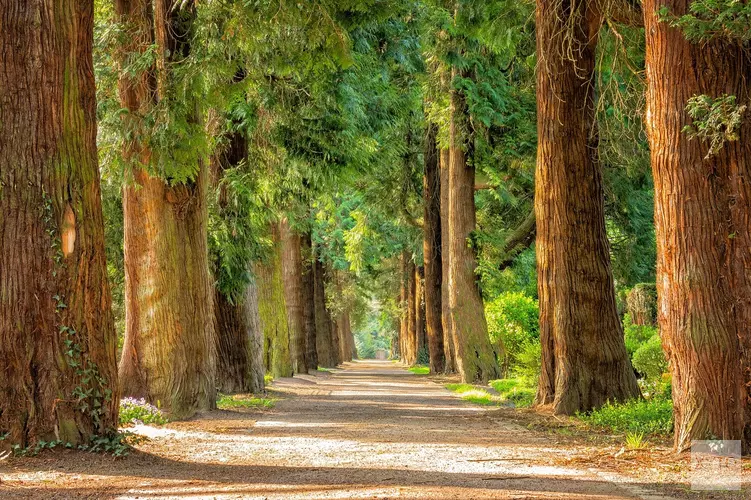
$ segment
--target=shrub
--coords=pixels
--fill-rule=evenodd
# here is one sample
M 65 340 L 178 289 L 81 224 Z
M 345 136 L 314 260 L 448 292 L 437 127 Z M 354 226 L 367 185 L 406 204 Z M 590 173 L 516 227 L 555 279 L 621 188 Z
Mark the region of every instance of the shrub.
M 429 365 L 430 361 L 429 351 L 427 345 L 425 345 L 419 349 L 417 355 L 417 364 L 422 365 Z
M 658 381 L 668 368 L 668 364 L 664 354 L 659 334 L 656 333 L 640 346 L 634 353 L 632 359 L 632 363 L 635 369 L 646 377 L 650 381 Z
M 496 299 L 486 305 L 486 315 L 488 323 L 488 330 L 491 342 L 498 347 L 499 359 L 504 375 L 512 372 L 518 363 L 520 354 L 528 343 L 539 339 L 538 318 L 539 307 L 537 301 L 522 293 L 516 292 L 501 293 Z
M 673 427 L 673 410 L 672 401 L 660 398 L 654 398 L 650 400 L 635 399 L 624 403 L 616 404 L 608 403 L 599 409 L 587 414 L 579 414 L 580 418 L 585 422 L 595 427 L 616 432 L 631 433 L 660 434 L 669 434 Z
M 539 339 L 534 339 L 523 344 L 520 351 L 517 356 L 517 361 L 513 372 L 516 377 L 521 379 L 524 385 L 531 388 L 537 384 L 541 369 L 541 345 Z
M 119 421 L 120 425 L 135 424 L 141 423 L 144 424 L 151 424 L 162 425 L 168 423 L 168 419 L 164 415 L 158 408 L 146 402 L 145 399 L 125 398 L 120 401 Z
M 645 343 L 657 333 L 657 328 L 647 325 L 637 325 L 633 323 L 631 315 L 627 313 L 624 317 L 624 338 L 626 347 L 629 357 L 633 357 L 634 353 Z

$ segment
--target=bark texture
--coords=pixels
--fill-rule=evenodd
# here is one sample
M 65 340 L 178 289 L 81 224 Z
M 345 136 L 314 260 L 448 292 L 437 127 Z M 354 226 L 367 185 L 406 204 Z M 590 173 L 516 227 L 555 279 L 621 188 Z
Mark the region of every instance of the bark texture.
M 287 219 L 283 219 L 280 224 L 282 253 L 284 292 L 287 308 L 288 323 L 289 327 L 291 359 L 294 373 L 307 373 L 306 350 L 306 338 L 303 295 L 303 269 L 300 236 L 291 229 Z
M 620 319 L 617 313 L 604 216 L 604 201 L 594 111 L 594 82 L 595 50 L 601 17 L 594 3 L 553 0 L 537 0 L 537 42 L 539 62 L 537 75 L 538 133 L 535 202 L 537 229 L 536 247 L 542 352 L 542 368 L 537 397 L 538 404 L 552 404 L 554 413 L 569 414 L 598 407 L 608 401 L 620 401 L 640 395 L 625 347 Z
M 655 219 L 658 254 L 657 268 L 658 320 L 672 375 L 676 450 L 681 451 L 689 447 L 692 439 L 742 439 L 745 453 L 749 453 L 751 410 L 750 402 L 751 318 L 751 206 L 751 125 L 747 111 L 740 127 L 738 140 L 725 143 L 718 153 L 705 159 L 709 146 L 705 141 L 690 140 L 681 129 L 692 122 L 684 109 L 690 97 L 702 94 L 715 98 L 724 94 L 735 95 L 739 103 L 748 103 L 751 68 L 746 46 L 717 39 L 694 44 L 688 42 L 680 31 L 659 20 L 657 10 L 664 5 L 675 15 L 685 15 L 689 4 L 688 0 L 647 1 L 643 5 L 647 41 L 646 64 L 648 82 L 647 99 L 647 126 L 655 188 Z
M 429 124 L 425 152 L 424 191 L 424 217 L 423 221 L 424 231 L 423 249 L 424 261 L 424 291 L 426 331 L 428 340 L 431 373 L 443 373 L 445 365 L 444 340 L 442 322 L 441 283 L 442 279 L 441 234 L 441 194 L 439 160 L 436 139 L 438 130 L 436 124 Z
M 5 443 L 25 447 L 39 441 L 60 440 L 76 444 L 87 443 L 92 435 L 105 435 L 118 427 L 118 402 L 115 335 L 104 253 L 103 222 L 96 145 L 96 104 L 92 52 L 94 7 L 92 1 L 0 0 L 0 179 L 0 435 L 8 434 Z M 79 399 L 79 392 L 91 390 L 95 394 Z
M 452 336 L 454 343 L 456 368 L 465 383 L 483 383 L 500 376 L 497 359 L 489 340 L 482 298 L 475 270 L 477 266 L 476 250 L 471 239 L 472 232 L 476 229 L 476 220 L 474 194 L 475 168 L 471 161 L 473 148 L 467 121 L 468 112 L 465 99 L 459 90 L 452 88 L 450 111 L 449 206 L 448 210 L 449 232 L 449 296 Z
M 308 370 L 316 370 L 318 366 L 318 356 L 316 346 L 315 299 L 314 301 L 315 292 L 314 291 L 315 287 L 313 273 L 312 246 L 310 233 L 306 232 L 301 237 L 302 273 L 302 285 L 303 317 L 306 340 L 306 358 Z
M 289 377 L 293 374 L 292 360 L 290 354 L 290 338 L 283 280 L 281 237 L 278 225 L 273 223 L 270 228 L 273 244 L 273 248 L 267 259 L 254 265 L 255 274 L 257 278 L 259 301 L 259 312 L 264 341 L 264 362 L 266 369 L 274 378 Z
M 443 339 L 445 363 L 445 373 L 455 373 L 455 348 L 451 321 L 449 287 L 449 253 L 450 229 L 448 217 L 449 197 L 449 175 L 450 153 L 449 149 L 440 149 L 440 215 L 441 237 L 441 324 L 443 332 Z
M 314 294 L 315 311 L 316 341 L 317 353 L 319 364 L 324 367 L 335 367 L 337 363 L 337 356 L 333 350 L 333 343 L 332 338 L 335 333 L 333 329 L 332 321 L 328 310 L 326 306 L 326 302 L 323 264 L 318 259 L 314 251 L 313 262 Z
M 429 355 L 427 351 L 428 347 L 427 343 L 426 326 L 426 313 L 424 297 L 424 268 L 421 266 L 416 266 L 415 271 L 415 363 L 422 363 L 428 360 Z

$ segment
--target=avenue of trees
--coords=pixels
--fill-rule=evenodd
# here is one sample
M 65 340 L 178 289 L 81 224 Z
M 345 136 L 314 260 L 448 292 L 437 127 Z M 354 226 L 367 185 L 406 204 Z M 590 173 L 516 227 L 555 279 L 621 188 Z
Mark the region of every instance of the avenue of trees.
M 684 451 L 694 439 L 738 439 L 751 450 L 751 123 L 746 110 L 751 93 L 751 6 L 731 0 L 488 0 L 323 0 L 314 2 L 230 0 L 0 0 L 0 447 L 55 440 L 78 445 L 117 432 L 120 397 L 144 398 L 178 420 L 215 407 L 218 393 L 262 393 L 265 375 L 289 377 L 350 361 L 378 338 L 389 338 L 392 357 L 479 385 L 511 375 L 516 365 L 529 366 L 538 409 L 568 416 L 645 396 L 645 376 L 670 382 L 676 451 Z M 644 371 L 635 360 L 631 325 L 659 330 L 658 369 Z M 526 324 L 527 338 L 509 332 L 510 324 Z

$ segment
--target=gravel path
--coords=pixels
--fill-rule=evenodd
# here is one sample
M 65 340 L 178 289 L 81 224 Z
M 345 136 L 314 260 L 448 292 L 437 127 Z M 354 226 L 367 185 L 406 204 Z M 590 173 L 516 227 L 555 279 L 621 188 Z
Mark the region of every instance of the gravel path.
M 622 485 L 584 465 L 580 467 L 556 465 L 578 452 L 569 445 L 559 444 L 546 434 L 525 429 L 498 416 L 496 411 L 468 404 L 426 377 L 413 375 L 394 362 L 364 361 L 345 364 L 341 370 L 274 381 L 273 388 L 282 399 L 270 410 L 215 411 L 190 421 L 159 427 L 138 426 L 135 431 L 151 438 L 125 459 L 63 451 L 43 454 L 36 458 L 14 459 L 0 466 L 0 497 L 5 498 L 264 498 L 312 499 L 317 498 L 436 498 L 590 499 L 663 498 L 641 490 L 638 484 Z

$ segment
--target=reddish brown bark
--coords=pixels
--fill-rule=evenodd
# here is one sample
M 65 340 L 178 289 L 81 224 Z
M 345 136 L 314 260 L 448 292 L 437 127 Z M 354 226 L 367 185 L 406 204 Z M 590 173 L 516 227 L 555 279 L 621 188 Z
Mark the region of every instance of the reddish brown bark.
M 311 237 L 310 233 L 307 232 L 302 235 L 301 239 L 302 271 L 302 285 L 303 317 L 306 342 L 306 358 L 308 370 L 315 370 L 318 366 L 318 356 L 316 346 L 316 334 L 315 311 L 313 266 L 313 261 Z
M 689 447 L 692 439 L 741 439 L 747 454 L 751 443 L 751 385 L 751 330 L 751 236 L 748 231 L 751 226 L 751 121 L 746 111 L 737 141 L 727 142 L 717 154 L 706 158 L 709 144 L 699 140 L 690 140 L 681 129 L 692 122 L 684 109 L 690 97 L 702 94 L 712 97 L 735 95 L 740 103 L 748 103 L 751 66 L 746 46 L 717 39 L 699 43 L 689 43 L 680 31 L 659 20 L 658 9 L 664 5 L 675 15 L 686 15 L 689 2 L 685 0 L 649 1 L 643 4 L 647 41 L 646 63 L 648 81 L 647 102 L 647 124 L 655 189 L 655 219 L 658 254 L 657 268 L 658 320 L 672 375 L 676 450 L 681 451 Z
M 114 327 L 104 254 L 103 222 L 96 145 L 96 105 L 92 53 L 94 5 L 92 1 L 70 2 L 0 0 L 0 191 L 0 435 L 8 434 L 4 444 L 16 444 L 23 448 L 37 441 L 60 440 L 76 444 L 88 442 L 93 435 L 102 435 L 117 429 L 118 400 Z M 91 389 L 95 394 L 79 401 L 78 391 Z
M 426 331 L 430 358 L 430 367 L 431 373 L 440 373 L 444 371 L 445 365 L 444 340 L 442 322 L 441 284 L 442 278 L 441 235 L 441 200 L 439 160 L 436 139 L 438 130 L 436 124 L 429 124 L 425 152 L 424 191 L 424 218 L 423 222 L 424 234 L 423 244 L 424 264 L 424 292 Z
M 306 338 L 303 297 L 303 272 L 300 236 L 291 229 L 287 219 L 283 219 L 280 224 L 282 244 L 282 256 L 284 291 L 286 301 L 290 340 L 290 354 L 294 373 L 307 373 L 306 352 Z
M 406 321 L 405 332 L 404 349 L 402 353 L 402 359 L 407 365 L 411 365 L 415 364 L 417 356 L 417 334 L 416 330 L 417 322 L 417 313 L 415 296 L 417 289 L 415 278 L 415 265 L 411 258 L 408 258 L 405 269 L 406 291 L 405 310 L 404 312 Z
M 415 361 L 416 363 L 420 360 L 421 351 L 427 350 L 426 313 L 424 298 L 424 268 L 421 266 L 416 266 L 415 271 Z
M 126 332 L 119 370 L 122 393 L 128 396 L 144 397 L 152 403 L 161 405 L 174 419 L 187 418 L 199 410 L 214 408 L 215 402 L 215 370 L 216 344 L 213 313 L 213 292 L 209 273 L 207 243 L 207 195 L 208 165 L 199 165 L 195 181 L 172 185 L 136 166 L 133 174 L 134 184 L 125 186 L 123 191 L 125 270 Z M 124 118 L 137 130 L 139 116 L 159 99 L 164 97 L 169 61 L 184 57 L 189 49 L 185 41 L 192 10 L 171 9 L 168 0 L 152 3 L 145 0 L 118 0 L 115 5 L 116 14 L 132 29 L 129 35 L 135 51 L 146 51 L 151 43 L 157 43 L 160 55 L 153 70 L 134 77 L 124 72 L 119 85 L 122 105 L 131 113 Z M 134 162 L 148 164 L 152 155 L 136 139 L 125 145 L 124 156 Z M 157 75 L 155 89 L 153 74 Z
M 476 220 L 474 194 L 475 168 L 471 160 L 473 144 L 466 131 L 468 111 L 465 99 L 459 90 L 451 89 L 451 102 L 449 181 L 449 207 L 448 211 L 449 231 L 449 299 L 451 316 L 452 336 L 454 343 L 456 368 L 465 383 L 483 383 L 500 376 L 497 359 L 489 340 L 482 298 L 475 270 L 477 266 L 476 250 L 470 241 L 471 235 L 476 227 Z
M 555 413 L 570 414 L 595 408 L 609 401 L 620 401 L 640 395 L 624 344 L 623 331 L 616 307 L 607 237 L 605 229 L 602 175 L 597 152 L 598 143 L 594 111 L 594 79 L 595 49 L 601 18 L 593 3 L 552 0 L 537 0 L 537 44 L 540 61 L 537 74 L 538 134 L 535 203 L 537 230 L 536 248 L 542 349 L 542 368 L 537 397 L 538 404 L 552 404 Z
M 455 363 L 455 351 L 451 321 L 449 287 L 449 252 L 450 230 L 448 217 L 449 195 L 449 173 L 450 153 L 449 149 L 440 149 L 440 214 L 441 236 L 441 324 L 443 332 L 443 338 L 445 365 L 445 373 L 452 373 L 456 370 Z
M 314 294 L 317 354 L 320 365 L 324 367 L 335 367 L 337 364 L 337 356 L 333 350 L 333 342 L 332 338 L 334 334 L 332 322 L 329 312 L 326 306 L 326 302 L 324 276 L 324 266 L 318 259 L 314 249 L 313 264 Z

